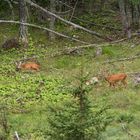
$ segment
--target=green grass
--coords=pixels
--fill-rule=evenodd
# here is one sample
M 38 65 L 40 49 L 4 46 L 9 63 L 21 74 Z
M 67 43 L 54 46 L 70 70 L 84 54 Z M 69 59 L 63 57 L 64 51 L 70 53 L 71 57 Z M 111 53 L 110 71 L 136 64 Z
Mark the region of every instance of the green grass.
M 103 47 L 103 55 L 99 57 L 95 58 L 94 56 L 95 50 L 93 49 L 85 50 L 83 55 L 79 56 L 68 56 L 50 57 L 50 54 L 54 53 L 58 51 L 66 46 L 74 46 L 78 43 L 74 43 L 66 42 L 66 40 L 51 42 L 44 35 L 44 33 L 39 33 L 35 29 L 34 33 L 31 31 L 30 40 L 30 47 L 25 50 L 16 50 L 2 51 L 0 55 L 1 64 L 0 71 L 0 104 L 4 104 L 8 105 L 8 121 L 11 126 L 11 138 L 14 132 L 14 131 L 18 130 L 20 137 L 24 139 L 35 140 L 44 140 L 46 135 L 45 132 L 47 132 L 49 128 L 48 122 L 46 121 L 49 117 L 48 110 L 48 106 L 59 103 L 64 103 L 73 100 L 69 94 L 68 88 L 75 84 L 75 77 L 79 75 L 80 69 L 82 65 L 85 73 L 90 72 L 89 78 L 93 76 L 98 74 L 105 68 L 109 69 L 111 73 L 117 73 L 122 72 L 121 67 L 123 63 L 125 67 L 124 71 L 129 73 L 130 72 L 140 72 L 140 59 L 136 59 L 131 61 L 117 62 L 110 64 L 106 64 L 102 65 L 102 62 L 109 60 L 120 58 L 133 56 L 140 52 L 140 46 L 136 46 L 135 48 L 130 48 L 132 43 L 128 42 L 123 44 L 117 44 Z M 90 101 L 94 103 L 94 101 L 100 102 L 100 99 L 105 98 L 106 102 L 110 104 L 111 107 L 109 111 L 114 117 L 114 121 L 107 129 L 103 134 L 105 140 L 135 140 L 135 138 L 131 138 L 128 134 L 123 131 L 122 130 L 120 122 L 118 120 L 122 119 L 126 123 L 130 121 L 127 125 L 128 125 L 131 132 L 139 136 L 140 101 L 140 87 L 135 88 L 132 79 L 132 77 L 128 76 L 128 84 L 127 88 L 120 87 L 116 87 L 115 89 L 108 87 L 108 83 L 103 80 L 100 84 L 100 88 L 93 88 L 89 95 Z M 38 72 L 19 72 L 15 71 L 15 61 L 28 57 L 31 57 L 35 55 L 36 56 L 41 65 L 41 70 Z M 3 28 L 0 28 L 0 41 L 1 43 L 6 39 L 2 33 L 4 30 L 6 38 L 9 38 L 17 33 L 17 27 L 9 28 L 3 25 Z M 40 82 L 43 81 L 44 83 L 40 88 Z M 35 36 L 39 36 L 38 40 Z M 42 97 L 44 99 L 41 101 Z M 42 96 L 41 98 L 40 93 Z

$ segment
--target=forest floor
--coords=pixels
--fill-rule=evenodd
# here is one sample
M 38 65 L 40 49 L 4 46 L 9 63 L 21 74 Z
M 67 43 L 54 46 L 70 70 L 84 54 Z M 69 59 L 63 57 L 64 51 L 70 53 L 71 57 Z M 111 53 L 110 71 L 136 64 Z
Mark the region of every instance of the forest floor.
M 0 105 L 8 105 L 8 122 L 11 127 L 11 135 L 17 130 L 20 136 L 30 140 L 43 140 L 43 131 L 48 130 L 46 119 L 48 115 L 45 111 L 49 105 L 57 100 L 57 103 L 63 100 L 69 100 L 70 96 L 62 95 L 59 93 L 66 93 L 65 89 L 69 87 L 74 86 L 75 81 L 75 77 L 79 76 L 81 68 L 84 70 L 84 74 L 89 73 L 88 78 L 98 75 L 104 69 L 109 69 L 110 73 L 117 73 L 124 72 L 128 74 L 127 80 L 128 84 L 126 88 L 119 85 L 115 88 L 111 88 L 105 80 L 101 80 L 98 88 L 93 85 L 92 91 L 90 91 L 89 96 L 91 102 L 100 101 L 100 99 L 104 97 L 107 103 L 111 106 L 110 113 L 114 115 L 114 121 L 108 126 L 106 130 L 103 134 L 103 140 L 134 140 L 138 139 L 140 130 L 140 87 L 135 87 L 133 80 L 133 76 L 129 75 L 129 73 L 140 72 L 140 58 L 127 61 L 119 61 L 112 63 L 104 63 L 105 61 L 112 60 L 116 60 L 121 58 L 125 58 L 140 55 L 140 46 L 137 38 L 132 38 L 134 39 L 129 41 L 113 44 L 102 46 L 103 52 L 102 56 L 95 57 L 95 48 L 86 49 L 82 51 L 78 54 L 70 55 L 63 55 L 52 57 L 52 55 L 60 51 L 65 48 L 79 45 L 78 43 L 74 43 L 66 40 L 58 39 L 54 42 L 50 42 L 46 37 L 44 32 L 40 33 L 36 30 L 30 30 L 30 35 L 29 48 L 24 50 L 22 49 L 14 49 L 7 51 L 1 51 L 0 54 Z M 41 70 L 38 72 L 28 72 L 24 71 L 18 72 L 15 69 L 15 62 L 20 60 L 24 58 L 28 58 L 34 56 L 35 56 L 41 66 Z M 10 27 L 6 25 L 2 25 L 0 29 L 0 44 L 2 44 L 6 39 L 16 35 L 17 33 L 17 26 Z M 40 94 L 45 97 L 47 102 L 43 102 L 43 103 L 38 100 Z M 123 125 L 126 125 L 127 131 L 123 130 Z M 90 42 L 94 44 L 94 39 Z M 122 70 L 122 65 L 124 65 L 124 69 Z M 45 82 L 41 85 L 41 81 Z M 120 120 L 124 123 L 122 124 L 119 120 Z M 90 36 L 88 39 L 92 37 Z

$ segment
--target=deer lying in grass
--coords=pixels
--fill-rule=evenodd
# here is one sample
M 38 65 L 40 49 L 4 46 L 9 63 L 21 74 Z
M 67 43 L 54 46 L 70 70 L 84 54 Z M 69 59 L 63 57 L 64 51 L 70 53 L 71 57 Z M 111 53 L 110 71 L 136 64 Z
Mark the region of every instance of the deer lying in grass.
M 35 62 L 26 62 L 22 63 L 21 61 L 18 63 L 16 63 L 16 69 L 17 71 L 22 70 L 32 70 L 39 71 L 40 67 L 40 65 Z

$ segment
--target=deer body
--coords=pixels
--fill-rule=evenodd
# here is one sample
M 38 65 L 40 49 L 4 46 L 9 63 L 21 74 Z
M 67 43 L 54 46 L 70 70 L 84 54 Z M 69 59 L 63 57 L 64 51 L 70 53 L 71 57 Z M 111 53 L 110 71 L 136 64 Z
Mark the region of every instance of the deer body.
M 17 66 L 18 67 L 15 69 L 19 70 L 33 70 L 38 71 L 40 69 L 40 65 L 34 62 L 21 63 L 21 61 Z
M 111 86 L 115 87 L 115 84 L 118 82 L 122 82 L 125 87 L 127 84 L 126 80 L 127 76 L 125 73 L 118 73 L 120 74 L 115 74 L 105 77 L 105 79 L 110 85 Z

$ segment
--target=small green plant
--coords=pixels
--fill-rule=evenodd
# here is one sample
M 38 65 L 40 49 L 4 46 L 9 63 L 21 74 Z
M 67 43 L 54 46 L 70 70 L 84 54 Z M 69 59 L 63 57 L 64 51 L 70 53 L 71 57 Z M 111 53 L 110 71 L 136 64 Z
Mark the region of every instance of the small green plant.
M 9 139 L 10 129 L 8 122 L 7 112 L 7 108 L 5 106 L 1 105 L 0 106 L 0 140 L 8 140 Z
M 113 50 L 109 47 L 105 47 L 104 49 L 103 47 L 103 54 L 105 54 L 111 57 L 115 55 L 114 51 L 111 51 Z
M 62 140 L 60 139 L 69 140 L 91 140 L 95 139 L 97 140 L 101 138 L 101 133 L 106 130 L 106 128 L 110 123 L 112 121 L 112 117 L 108 113 L 109 106 L 107 105 L 100 105 L 96 102 L 93 106 L 90 102 L 88 98 L 88 94 L 90 90 L 85 84 L 86 79 L 87 77 L 82 74 L 82 70 L 81 73 L 80 78 L 78 78 L 79 83 L 72 91 L 72 97 L 71 95 L 68 102 L 65 100 L 63 103 L 62 101 L 54 105 L 49 107 L 50 116 L 48 120 L 50 124 L 50 133 L 49 133 L 52 138 L 53 139 Z
M 118 120 L 120 122 L 130 123 L 131 122 L 134 120 L 134 116 L 133 115 L 129 113 L 124 113 L 126 114 L 120 114 Z

